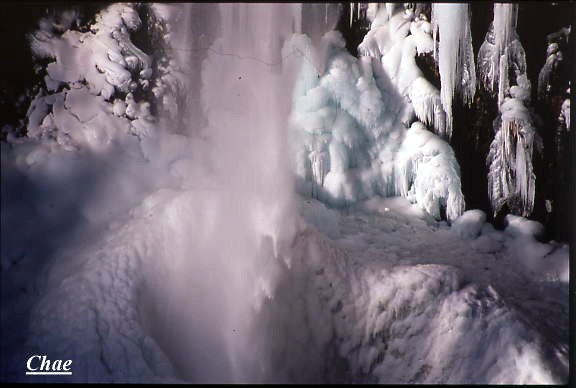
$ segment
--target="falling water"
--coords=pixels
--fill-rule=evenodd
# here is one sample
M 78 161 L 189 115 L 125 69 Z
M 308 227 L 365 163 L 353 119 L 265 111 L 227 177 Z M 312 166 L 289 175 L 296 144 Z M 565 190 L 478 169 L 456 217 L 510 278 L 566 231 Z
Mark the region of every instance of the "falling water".
M 164 236 L 162 259 L 150 265 L 148 280 L 148 323 L 154 336 L 183 379 L 195 382 L 249 382 L 270 380 L 272 373 L 266 365 L 266 347 L 250 327 L 264 299 L 273 297 L 275 280 L 290 258 L 285 256 L 284 246 L 290 243 L 296 224 L 287 140 L 287 124 L 291 106 L 292 86 L 297 68 L 298 57 L 284 47 L 293 34 L 301 31 L 302 4 L 241 4 L 197 5 L 180 5 L 184 12 L 170 39 L 175 60 L 186 76 L 182 82 L 187 107 L 179 107 L 185 127 L 182 132 L 192 135 L 191 155 L 195 162 L 187 167 L 190 189 L 170 210 Z M 204 125 L 199 124 L 198 112 L 202 112 Z M 200 80 L 194 73 L 201 72 Z M 216 24 L 220 31 L 213 31 Z

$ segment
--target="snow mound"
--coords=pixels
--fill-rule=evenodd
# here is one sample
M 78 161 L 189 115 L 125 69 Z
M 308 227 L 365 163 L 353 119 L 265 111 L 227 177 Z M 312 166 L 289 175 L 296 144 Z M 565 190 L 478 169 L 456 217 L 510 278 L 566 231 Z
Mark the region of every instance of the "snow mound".
M 324 365 L 312 356 L 322 354 L 317 348 L 333 349 L 321 357 L 331 360 L 338 359 L 346 365 L 339 368 L 339 376 L 346 381 L 381 383 L 460 383 L 464 382 L 485 383 L 552 383 L 560 381 L 553 366 L 543 355 L 549 345 L 529 326 L 525 324 L 521 315 L 507 304 L 493 288 L 467 283 L 456 268 L 444 265 L 393 265 L 380 257 L 361 256 L 339 249 L 338 245 L 310 231 L 304 231 L 296 237 L 290 277 L 292 284 L 298 284 L 287 297 L 291 300 L 299 300 L 301 290 L 317 289 L 320 295 L 319 299 L 305 298 L 304 305 L 288 313 L 292 330 L 311 331 L 314 341 L 293 346 L 302 353 L 297 353 L 301 362 Z
M 401 188 L 400 193 L 405 196 L 415 195 L 415 203 L 420 204 L 430 215 L 439 220 L 445 218 L 452 222 L 463 212 L 465 207 L 464 198 L 461 192 L 460 173 L 456 158 L 450 146 L 432 133 L 426 130 L 423 124 L 415 121 L 408 130 L 399 150 L 396 161 L 396 182 Z
M 474 210 L 469 210 L 465 212 L 459 217 L 456 219 L 452 225 L 452 229 L 463 239 L 473 239 L 479 236 L 481 232 L 486 221 L 486 214 L 481 210 L 476 209 Z
M 568 246 L 552 242 L 548 244 L 540 242 L 536 239 L 543 234 L 544 229 L 543 225 L 538 222 L 526 219 L 522 217 L 512 215 L 508 215 L 506 218 L 507 227 L 506 225 L 505 233 L 511 236 L 511 240 L 508 244 L 508 249 L 511 255 L 523 268 L 527 269 L 531 276 L 542 281 L 559 281 L 565 283 L 569 282 L 569 251 Z
M 505 219 L 506 227 L 505 231 L 509 234 L 514 237 L 522 236 L 538 238 L 543 234 L 544 228 L 542 224 L 536 221 L 530 220 L 523 217 L 512 215 L 507 215 Z

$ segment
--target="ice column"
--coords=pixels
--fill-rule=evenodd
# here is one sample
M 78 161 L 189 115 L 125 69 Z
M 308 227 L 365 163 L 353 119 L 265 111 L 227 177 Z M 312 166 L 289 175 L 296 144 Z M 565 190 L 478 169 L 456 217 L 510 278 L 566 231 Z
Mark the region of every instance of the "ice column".
M 443 108 L 446 113 L 446 132 L 450 138 L 452 131 L 452 102 L 455 91 L 461 93 L 465 102 L 470 104 L 474 97 L 476 85 L 476 79 L 471 37 L 469 4 L 444 4 L 434 3 L 432 9 L 432 24 L 435 48 L 434 55 L 438 62 L 441 82 L 441 100 Z M 438 33 L 439 34 L 438 47 L 436 45 Z

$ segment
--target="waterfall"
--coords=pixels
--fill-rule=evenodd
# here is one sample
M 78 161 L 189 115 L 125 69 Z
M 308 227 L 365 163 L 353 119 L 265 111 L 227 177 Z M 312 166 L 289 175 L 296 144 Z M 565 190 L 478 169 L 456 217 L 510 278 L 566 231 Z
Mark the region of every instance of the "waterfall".
M 156 9 L 171 11 L 172 33 L 173 67 L 180 69 L 179 84 L 183 95 L 196 96 L 190 100 L 199 101 L 206 124 L 198 130 L 187 131 L 192 137 L 191 153 L 195 162 L 187 165 L 183 175 L 189 175 L 191 189 L 178 204 L 167 228 L 163 262 L 150 265 L 149 288 L 156 311 L 153 325 L 163 338 L 158 340 L 183 377 L 192 382 L 252 382 L 265 380 L 270 373 L 262 364 L 267 358 L 264 341 L 251 332 L 251 326 L 264 299 L 273 298 L 275 279 L 286 259 L 283 246 L 291 241 L 295 226 L 292 187 L 286 129 L 291 103 L 294 52 L 283 51 L 284 44 L 292 34 L 301 30 L 301 6 L 289 4 L 220 4 L 207 6 L 181 5 L 170 10 L 167 4 Z M 219 25 L 210 45 L 203 47 L 198 42 L 199 37 L 208 33 L 197 28 L 203 23 L 207 26 Z M 196 128 L 198 109 L 184 109 L 184 124 Z M 201 82 L 191 82 L 188 75 L 201 70 Z M 186 11 L 183 19 L 175 19 L 182 8 Z

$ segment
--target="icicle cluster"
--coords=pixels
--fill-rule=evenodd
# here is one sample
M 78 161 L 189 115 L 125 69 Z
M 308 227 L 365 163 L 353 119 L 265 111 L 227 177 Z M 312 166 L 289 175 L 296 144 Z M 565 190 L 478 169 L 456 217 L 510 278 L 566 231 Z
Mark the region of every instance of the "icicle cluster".
M 568 132 L 569 130 L 570 132 L 570 99 L 566 98 L 561 106 L 560 121 L 563 121 Z M 570 94 L 570 87 L 567 91 L 568 95 Z
M 363 3 L 355 2 L 357 3 L 352 2 L 351 4 L 350 2 L 350 9 L 349 14 L 350 12 L 349 24 L 350 28 L 354 22 L 354 21 L 362 19 L 361 18 L 361 14 L 364 9 L 365 9 L 365 5 Z
M 397 4 L 389 3 L 385 6 L 378 4 L 370 4 L 366 12 L 366 16 L 371 22 L 371 27 L 358 48 L 359 55 L 374 58 L 376 66 L 380 65 L 383 70 L 377 69 L 376 73 L 383 71 L 399 92 L 410 100 L 417 118 L 426 125 L 433 127 L 434 131 L 441 136 L 447 137 L 446 126 L 446 114 L 443 110 L 439 91 L 425 78 L 415 62 L 416 55 L 424 55 L 432 52 L 434 45 L 432 38 L 432 26 L 418 6 L 414 9 L 410 7 L 401 8 Z M 387 84 L 381 87 L 389 87 Z
M 518 4 L 498 4 L 494 4 L 494 19 L 487 33 L 484 43 L 481 45 L 478 56 L 479 76 L 484 87 L 490 91 L 498 93 L 498 105 L 502 104 L 505 90 L 508 86 L 508 71 L 511 58 L 518 50 L 514 42 L 517 41 L 515 32 L 518 9 Z M 517 60 L 516 63 L 525 69 L 526 65 L 524 60 L 523 62 Z
M 571 26 L 562 28 L 558 31 L 547 36 L 548 44 L 546 53 L 547 57 L 546 61 L 539 74 L 538 79 L 538 88 L 537 93 L 539 101 L 545 99 L 548 95 L 552 86 L 550 82 L 551 80 L 551 76 L 563 60 L 563 54 L 560 46 L 567 45 L 569 36 L 571 30 Z
M 496 134 L 491 144 L 487 160 L 489 168 L 488 181 L 489 196 L 494 213 L 499 213 L 506 205 L 508 212 L 528 217 L 533 211 L 536 176 L 533 171 L 532 160 L 534 144 L 539 144 L 541 141 L 534 127 L 532 115 L 527 107 L 530 99 L 531 84 L 526 75 L 526 62 L 524 50 L 515 31 L 517 20 L 518 4 L 494 4 L 494 20 L 480 49 L 478 60 L 481 80 L 487 89 L 497 94 L 499 113 L 494 126 Z
M 525 217 L 529 216 L 533 209 L 536 177 L 533 171 L 532 164 L 533 147 L 536 133 L 531 123 L 530 114 L 522 102 L 514 98 L 507 98 L 501 106 L 501 116 L 496 122 L 497 131 L 488 155 L 489 172 L 488 176 L 489 196 L 495 215 L 506 205 L 511 213 L 516 213 Z
M 447 4 L 435 3 L 432 7 L 432 24 L 435 58 L 438 62 L 441 82 L 441 100 L 443 108 L 446 113 L 446 134 L 451 138 L 453 117 L 452 112 L 452 101 L 456 90 L 461 94 L 465 103 L 470 104 L 473 100 L 476 87 L 476 78 L 470 26 L 469 4 Z M 438 40 L 438 48 L 435 47 Z
M 449 144 L 427 129 L 424 124 L 442 125 L 445 119 L 438 90 L 424 78 L 415 61 L 416 52 L 432 52 L 431 24 L 399 8 L 371 6 L 367 16 L 372 19 L 371 29 L 358 49 L 365 54 L 358 59 L 351 56 L 345 49 L 345 43 L 339 33 L 333 31 L 325 35 L 323 41 L 328 53 L 326 71 L 320 77 L 314 67 L 305 61 L 296 85 L 291 124 L 294 131 L 295 161 L 298 190 L 333 206 L 344 206 L 376 196 L 403 196 L 416 203 L 436 219 L 455 220 L 464 211 L 464 199 L 462 194 L 458 163 Z M 303 42 L 302 52 L 311 51 L 310 43 Z

